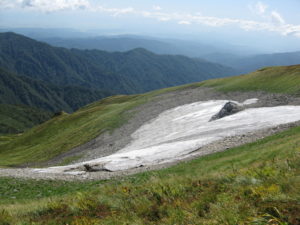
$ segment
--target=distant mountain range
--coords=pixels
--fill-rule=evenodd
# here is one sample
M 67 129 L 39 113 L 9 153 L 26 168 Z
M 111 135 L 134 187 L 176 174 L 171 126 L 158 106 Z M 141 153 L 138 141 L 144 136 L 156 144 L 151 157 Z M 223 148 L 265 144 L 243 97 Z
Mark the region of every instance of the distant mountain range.
M 236 74 L 235 70 L 229 67 L 199 59 L 194 59 L 183 56 L 162 55 L 158 55 L 141 48 L 132 50 L 127 52 L 118 52 L 112 53 L 96 50 L 88 50 L 68 49 L 51 46 L 24 36 L 13 33 L 0 33 L 0 104 L 21 105 L 37 108 L 54 112 L 63 110 L 69 112 L 73 111 L 84 105 L 110 95 L 119 94 L 132 94 L 141 93 L 157 89 L 189 83 Z
M 243 52 L 237 49 L 230 49 L 228 46 L 220 47 L 193 42 L 189 41 L 152 39 L 140 37 L 128 36 L 113 36 L 109 37 L 95 37 L 91 38 L 87 37 L 83 38 L 42 38 L 41 40 L 55 46 L 68 48 L 89 49 L 95 49 L 113 52 L 118 51 L 123 52 L 131 50 L 135 48 L 144 48 L 157 54 L 184 55 L 190 57 L 196 57 L 231 67 L 242 73 L 246 73 L 268 66 L 282 66 L 300 64 L 300 52 L 277 53 L 271 54 L 254 54 L 250 55 L 251 51 L 247 49 Z
M 171 54 L 173 55 L 183 53 L 178 47 L 169 43 L 158 40 L 154 40 L 142 38 L 127 36 L 106 37 L 102 37 L 80 38 L 45 38 L 39 39 L 53 46 L 68 48 L 70 49 L 73 48 L 85 50 L 86 49 L 94 49 L 106 51 L 111 52 L 124 52 L 132 50 L 138 48 L 143 48 L 154 53 L 161 54 Z
M 52 29 L 30 28 L 2 28 L 0 31 L 12 31 L 58 47 L 75 48 L 84 50 L 86 49 L 93 50 L 91 49 L 104 50 L 110 52 L 115 52 L 117 51 L 124 52 L 132 50 L 136 48 L 143 48 L 148 50 L 157 54 L 184 55 L 189 57 L 200 58 L 212 62 L 217 63 L 234 68 L 240 73 L 246 73 L 268 66 L 279 66 L 300 64 L 299 50 L 299 46 L 295 43 L 295 52 L 289 52 L 275 53 L 270 50 L 265 50 L 254 48 L 247 46 L 230 44 L 225 42 L 223 43 L 205 39 L 190 39 L 182 40 L 175 37 L 169 38 L 164 38 L 125 34 L 121 35 L 115 35 L 116 31 L 111 30 L 91 31 L 81 32 L 77 30 L 67 29 Z M 277 44 L 273 49 L 277 49 Z
M 127 94 L 140 93 L 166 87 L 172 86 L 235 74 L 236 73 L 233 69 L 214 63 L 199 59 L 193 59 L 183 56 L 157 55 L 144 49 L 136 49 L 123 53 L 118 52 L 112 53 L 96 50 L 84 50 L 57 48 L 14 33 L 2 33 L 0 36 L 0 67 L 4 68 L 17 74 L 26 76 L 61 86 L 77 86 L 111 91 L 122 94 Z
M 103 50 L 111 52 L 118 51 L 129 51 L 138 48 L 144 48 L 156 54 L 161 54 L 184 55 L 190 57 L 202 57 L 209 54 L 222 53 L 239 55 L 244 56 L 263 53 L 265 52 L 260 49 L 254 49 L 250 47 L 241 45 L 231 44 L 224 42 L 215 41 L 205 38 L 202 39 L 189 37 L 182 38 L 171 35 L 168 37 L 159 37 L 140 35 L 128 34 L 115 30 L 99 30 L 79 31 L 75 29 L 57 28 L 0 28 L 0 32 L 14 32 L 32 38 L 36 40 L 45 42 L 51 45 L 59 47 L 83 49 L 94 49 Z
M 84 50 L 85 49 L 93 49 L 102 50 L 110 52 L 124 52 L 132 50 L 138 48 L 143 48 L 154 53 L 159 54 L 180 55 L 184 55 L 190 57 L 201 57 L 207 54 L 225 50 L 218 48 L 218 47 L 200 43 L 196 42 L 172 39 L 156 39 L 148 37 L 144 37 L 127 35 L 121 35 L 119 36 L 105 36 L 82 38 L 40 38 L 39 40 L 47 43 L 53 46 L 68 48 L 75 48 Z
M 277 66 L 284 66 L 295 65 L 300 64 L 300 51 L 298 52 L 277 53 L 271 54 L 267 54 L 257 55 L 246 57 L 239 57 L 235 55 L 229 54 L 215 54 L 207 55 L 205 58 L 209 60 L 217 63 L 221 63 L 224 65 L 230 66 L 230 67 L 234 68 L 241 73 L 247 73 L 264 67 Z

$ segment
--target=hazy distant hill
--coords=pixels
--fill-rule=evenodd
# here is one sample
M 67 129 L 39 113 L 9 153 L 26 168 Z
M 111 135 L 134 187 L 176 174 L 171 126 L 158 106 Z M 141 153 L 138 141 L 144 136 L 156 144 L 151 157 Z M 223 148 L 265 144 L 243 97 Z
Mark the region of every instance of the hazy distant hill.
M 248 56 L 251 52 L 249 49 L 244 51 L 235 49 L 230 49 L 224 45 L 223 48 L 189 41 L 171 40 L 155 40 L 147 38 L 130 36 L 110 36 L 106 37 L 96 37 L 90 38 L 86 37 L 82 38 L 48 38 L 40 39 L 54 46 L 83 49 L 95 49 L 108 51 L 112 52 L 119 51 L 123 52 L 131 50 L 135 48 L 144 48 L 158 54 L 184 55 L 192 57 L 199 57 L 207 60 L 213 62 L 228 66 L 236 69 L 241 73 L 251 72 L 263 67 L 270 66 L 281 66 L 299 64 L 300 62 L 300 52 L 279 53 L 271 54 L 264 54 Z
M 282 66 L 295 65 L 300 64 L 300 52 L 289 52 L 285 53 L 281 53 L 267 54 L 258 55 L 247 57 L 243 57 L 231 54 L 211 54 L 206 56 L 207 59 L 217 63 L 221 63 L 228 66 L 232 67 L 239 71 L 241 73 L 245 73 L 254 71 L 263 67 L 276 66 Z
M 88 37 L 92 34 L 83 32 L 70 28 L 36 28 L 30 27 L 32 28 L 27 28 L 23 27 L 15 28 L 9 27 L 11 28 L 6 28 L 2 27 L 1 29 L 0 27 L 0 32 L 4 33 L 5 32 L 12 32 L 16 33 L 33 38 L 34 39 L 38 39 L 55 37 L 70 38 L 75 38 L 73 37 L 80 38 Z
M 137 49 L 123 53 L 118 52 L 112 53 L 96 50 L 85 50 L 67 49 L 54 47 L 14 33 L 2 33 L 0 36 L 0 66 L 18 74 L 45 81 L 60 86 L 78 86 L 113 91 L 117 93 L 139 93 L 165 87 L 172 86 L 235 74 L 234 70 L 228 67 L 198 59 L 193 59 L 182 56 L 158 55 L 142 49 Z
M 281 53 L 271 54 L 259 55 L 246 58 L 239 60 L 237 65 L 236 66 L 237 69 L 242 70 L 246 72 L 249 72 L 263 67 L 274 66 L 282 66 L 295 65 L 300 64 L 300 52 L 291 52 L 287 53 Z
M 169 43 L 157 40 L 153 40 L 149 39 L 125 36 L 107 37 L 101 37 L 79 38 L 45 38 L 40 40 L 45 42 L 51 45 L 59 47 L 83 49 L 90 49 L 90 50 L 94 49 L 112 52 L 124 52 L 132 50 L 138 48 L 144 48 L 155 53 L 160 54 L 181 54 L 185 52 L 181 49 Z
M 177 39 L 152 37 L 146 36 L 125 34 L 121 35 L 105 35 L 106 31 L 104 30 L 99 31 L 81 32 L 73 29 L 37 28 L 6 28 L 8 29 L 1 28 L 0 32 L 14 32 L 49 44 L 58 47 L 83 49 L 94 49 L 112 52 L 119 51 L 123 52 L 132 50 L 136 48 L 144 48 L 157 54 L 161 54 L 184 55 L 190 57 L 200 57 L 204 55 L 219 52 L 242 52 L 248 54 L 248 50 L 242 49 L 239 47 L 230 46 L 223 44 L 217 46 L 209 44 L 205 42 L 188 40 L 183 40 Z M 108 31 L 106 32 L 110 33 L 112 32 Z M 102 36 L 98 33 L 102 33 Z
M 154 38 L 148 37 L 129 35 L 116 35 L 114 36 L 104 36 L 88 37 L 72 38 L 52 37 L 44 38 L 40 37 L 38 40 L 45 42 L 53 46 L 69 48 L 86 49 L 94 49 L 107 51 L 112 52 L 118 51 L 123 52 L 132 50 L 136 48 L 143 48 L 155 53 L 159 54 L 184 55 L 190 57 L 198 57 L 205 58 L 206 55 L 215 54 L 234 54 L 249 55 L 254 52 L 258 52 L 248 48 L 239 46 L 235 46 L 227 44 L 218 44 L 214 45 L 197 41 L 173 39 Z

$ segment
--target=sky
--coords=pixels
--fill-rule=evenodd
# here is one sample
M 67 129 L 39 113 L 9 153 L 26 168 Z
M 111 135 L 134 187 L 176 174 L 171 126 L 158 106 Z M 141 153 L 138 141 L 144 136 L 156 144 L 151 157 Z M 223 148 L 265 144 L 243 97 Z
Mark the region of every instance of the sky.
M 88 30 L 109 31 L 117 33 L 138 34 L 142 35 L 165 36 L 205 37 L 208 39 L 212 38 L 236 41 L 240 44 L 246 44 L 262 38 L 271 45 L 272 44 L 292 47 L 292 44 L 300 42 L 300 0 L 263 0 L 259 1 L 253 0 L 205 0 L 187 0 L 183 1 L 175 0 L 111 0 L 107 1 L 99 0 L 0 0 L 0 27 L 22 27 L 55 28 L 72 28 L 84 31 Z

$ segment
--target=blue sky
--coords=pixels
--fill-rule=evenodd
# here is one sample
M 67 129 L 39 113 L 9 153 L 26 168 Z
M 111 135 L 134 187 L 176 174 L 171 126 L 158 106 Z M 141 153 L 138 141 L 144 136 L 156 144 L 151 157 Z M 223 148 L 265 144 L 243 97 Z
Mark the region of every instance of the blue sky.
M 201 0 L 112 0 L 107 1 L 99 0 L 0 0 L 0 27 L 31 27 L 54 28 L 73 28 L 81 30 L 88 30 L 93 29 L 102 30 L 115 30 L 116 32 L 152 35 L 192 35 L 197 36 L 213 34 L 216 36 L 220 36 L 224 35 L 224 39 L 252 36 L 277 39 L 279 42 L 292 40 L 294 42 L 300 39 L 300 0 L 263 0 L 259 1 L 253 0 L 211 0 L 207 1 Z

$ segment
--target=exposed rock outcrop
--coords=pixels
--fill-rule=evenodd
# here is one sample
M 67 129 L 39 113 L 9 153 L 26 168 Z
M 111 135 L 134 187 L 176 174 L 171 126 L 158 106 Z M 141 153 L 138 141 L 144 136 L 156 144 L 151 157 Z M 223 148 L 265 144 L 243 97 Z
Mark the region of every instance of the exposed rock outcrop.
M 84 167 L 84 171 L 87 172 L 91 172 L 104 171 L 111 172 L 111 171 L 105 168 L 103 164 L 93 164 L 95 165 L 89 164 L 84 164 L 83 167 Z
M 209 120 L 212 121 L 223 118 L 224 117 L 231 115 L 243 110 L 244 108 L 243 106 L 233 102 L 227 102 L 219 112 L 213 116 L 211 116 L 213 117 Z

